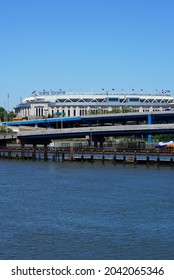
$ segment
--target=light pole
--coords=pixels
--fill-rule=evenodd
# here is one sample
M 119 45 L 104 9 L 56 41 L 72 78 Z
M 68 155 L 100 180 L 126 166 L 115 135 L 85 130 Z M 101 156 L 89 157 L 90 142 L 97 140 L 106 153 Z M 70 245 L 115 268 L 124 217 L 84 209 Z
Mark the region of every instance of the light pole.
M 63 128 L 63 119 L 61 115 L 61 131 Z
M 61 116 L 61 131 L 63 128 L 63 121 L 64 113 L 62 109 Z
M 7 94 L 7 111 L 9 114 L 9 100 L 10 96 L 11 95 Z
M 106 92 L 107 96 L 107 114 L 108 112 L 108 91 Z

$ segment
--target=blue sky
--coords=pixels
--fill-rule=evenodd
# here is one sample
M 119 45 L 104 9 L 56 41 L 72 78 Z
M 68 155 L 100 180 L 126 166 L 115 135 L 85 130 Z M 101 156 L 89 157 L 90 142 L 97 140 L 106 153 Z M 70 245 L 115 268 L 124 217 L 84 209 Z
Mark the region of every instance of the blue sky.
M 99 91 L 103 88 L 107 91 L 114 89 L 118 92 L 123 89 L 129 93 L 133 87 L 138 93 L 141 88 L 145 92 L 168 90 L 174 95 L 174 19 L 173 15 L 174 5 L 174 0 L 46 0 L 0 0 L 0 106 L 7 106 L 7 97 L 9 93 L 9 107 L 11 108 L 19 103 L 21 98 L 31 95 L 32 91 L 50 90 L 83 91 Z

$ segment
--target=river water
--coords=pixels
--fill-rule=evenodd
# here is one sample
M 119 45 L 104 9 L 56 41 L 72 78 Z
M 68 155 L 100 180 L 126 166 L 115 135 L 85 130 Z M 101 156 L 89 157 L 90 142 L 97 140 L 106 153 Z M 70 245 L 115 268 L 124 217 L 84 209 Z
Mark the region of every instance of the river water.
M 0 259 L 25 259 L 33 260 L 38 259 L 59 260 L 96 259 L 100 260 L 125 259 L 174 259 L 174 168 L 167 166 L 158 167 L 154 165 L 147 165 L 117 164 L 96 162 L 92 163 L 70 162 L 38 162 L 14 160 L 0 160 Z

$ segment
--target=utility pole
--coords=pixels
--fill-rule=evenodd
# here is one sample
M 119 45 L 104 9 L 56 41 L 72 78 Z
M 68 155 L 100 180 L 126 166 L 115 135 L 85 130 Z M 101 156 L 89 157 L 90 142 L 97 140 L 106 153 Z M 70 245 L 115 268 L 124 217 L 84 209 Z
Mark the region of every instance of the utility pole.
M 7 95 L 7 113 L 9 113 L 9 97 L 10 97 L 8 93 Z

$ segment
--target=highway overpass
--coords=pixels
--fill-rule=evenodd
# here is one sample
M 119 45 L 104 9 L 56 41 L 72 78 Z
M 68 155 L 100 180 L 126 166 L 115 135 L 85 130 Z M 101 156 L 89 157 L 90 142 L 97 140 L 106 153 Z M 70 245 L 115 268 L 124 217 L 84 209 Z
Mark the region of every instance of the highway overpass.
M 123 113 L 113 114 L 95 115 L 72 117 L 53 118 L 29 120 L 19 121 L 3 122 L 3 126 L 28 126 L 35 127 L 33 126 L 48 128 L 67 128 L 93 126 L 123 125 L 130 124 L 155 124 L 170 123 L 174 123 L 174 111 L 165 111 L 161 112 L 155 112 L 151 113 L 147 112 L 137 113 Z
M 20 140 L 22 144 L 35 144 L 33 145 L 42 144 L 47 145 L 54 139 L 85 138 L 90 140 L 88 141 L 94 141 L 94 143 L 100 142 L 101 146 L 104 141 L 105 137 L 112 136 L 116 136 L 114 137 L 120 136 L 135 135 L 133 136 L 139 135 L 137 136 L 143 135 L 166 134 L 174 134 L 174 124 L 153 124 L 149 125 L 145 124 L 143 125 L 123 125 L 107 126 L 85 127 L 72 128 L 56 129 L 52 129 L 29 131 L 19 131 L 18 135 L 18 139 Z

